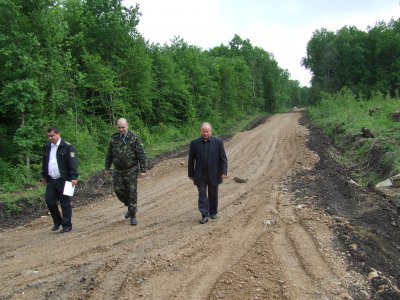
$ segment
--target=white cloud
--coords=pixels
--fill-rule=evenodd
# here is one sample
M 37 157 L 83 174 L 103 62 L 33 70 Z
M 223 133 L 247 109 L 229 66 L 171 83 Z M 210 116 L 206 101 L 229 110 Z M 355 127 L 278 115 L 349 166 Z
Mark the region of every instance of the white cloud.
M 345 26 L 353 25 L 362 30 L 366 30 L 368 26 L 374 26 L 376 22 L 382 20 L 386 22 L 399 15 L 400 7 L 398 0 L 383 1 L 369 0 L 338 0 L 334 1 L 312 0 L 288 0 L 284 1 L 268 0 L 171 0 L 167 1 L 157 0 L 124 0 L 122 4 L 129 6 L 138 3 L 142 14 L 138 28 L 145 38 L 151 42 L 163 44 L 168 43 L 175 36 L 181 36 L 188 44 L 207 49 L 212 48 L 221 44 L 226 44 L 237 34 L 244 39 L 249 39 L 253 46 L 258 46 L 273 54 L 280 67 L 288 70 L 293 80 L 299 80 L 302 85 L 308 85 L 311 78 L 311 74 L 300 65 L 302 57 L 306 56 L 306 45 L 315 30 L 325 28 L 334 32 Z

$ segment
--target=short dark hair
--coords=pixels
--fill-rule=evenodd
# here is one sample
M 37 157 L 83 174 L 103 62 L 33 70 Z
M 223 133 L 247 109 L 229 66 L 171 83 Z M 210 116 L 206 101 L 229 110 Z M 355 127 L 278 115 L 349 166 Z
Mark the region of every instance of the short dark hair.
M 47 130 L 48 133 L 53 131 L 53 132 L 58 134 L 60 132 L 58 128 L 59 127 L 54 126 L 50 126 Z

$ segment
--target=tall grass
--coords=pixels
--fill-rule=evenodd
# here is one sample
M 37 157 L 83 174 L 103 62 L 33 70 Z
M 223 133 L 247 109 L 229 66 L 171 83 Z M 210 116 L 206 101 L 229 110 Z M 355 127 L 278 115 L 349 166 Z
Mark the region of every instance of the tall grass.
M 309 119 L 324 131 L 341 151 L 342 155 L 341 160 L 359 171 L 360 178 L 357 178 L 363 183 L 375 183 L 387 177 L 400 172 L 400 122 L 396 122 L 392 117 L 394 112 L 400 110 L 400 99 L 387 97 L 381 94 L 376 94 L 370 99 L 359 99 L 350 91 L 345 89 L 334 95 L 325 95 L 321 101 L 315 106 L 308 109 Z M 374 137 L 370 138 L 366 138 L 362 136 L 362 128 L 366 128 L 372 132 Z
M 61 130 L 61 136 L 75 146 L 78 158 L 79 180 L 84 181 L 104 169 L 105 154 L 109 139 L 111 135 L 116 129 L 107 127 L 102 123 L 94 121 L 91 125 L 76 127 L 75 123 L 70 120 L 60 120 L 59 127 Z M 3 213 L 10 214 L 17 212 L 18 208 L 15 204 L 18 199 L 25 198 L 34 201 L 44 192 L 44 188 L 40 182 L 41 162 L 39 158 L 32 166 L 31 171 L 22 165 L 14 165 L 10 162 L 5 161 L 0 159 L 0 214 L 1 212 L 1 204 L 5 206 Z M 192 139 L 199 136 L 200 123 L 189 126 L 181 127 L 180 128 L 161 124 L 152 128 L 130 128 L 142 138 L 148 158 L 151 159 L 159 155 L 173 151 L 189 144 Z M 253 120 L 266 114 L 257 113 L 252 115 L 242 116 L 235 119 L 227 120 L 218 124 L 213 124 L 214 134 L 218 136 L 229 135 L 242 130 Z M 44 136 L 43 145 L 46 141 L 46 136 Z
M 145 132 L 141 131 L 140 134 L 143 138 L 148 156 L 151 158 L 166 152 L 172 151 L 181 147 L 189 144 L 191 140 L 199 136 L 201 122 L 193 125 L 179 128 L 175 127 L 167 127 L 160 123 L 158 127 L 153 127 L 150 133 L 147 129 Z M 213 136 L 223 136 L 230 135 L 245 129 L 248 124 L 255 119 L 265 115 L 265 113 L 257 113 L 255 114 L 243 116 L 223 122 L 215 124 L 213 122 Z

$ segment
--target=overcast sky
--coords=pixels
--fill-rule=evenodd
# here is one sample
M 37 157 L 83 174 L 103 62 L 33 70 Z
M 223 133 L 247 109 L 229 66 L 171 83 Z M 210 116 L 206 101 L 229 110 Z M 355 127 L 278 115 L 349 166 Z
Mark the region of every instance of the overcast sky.
M 400 16 L 400 9 L 399 0 L 297 0 L 168 0 L 123 0 L 124 6 L 134 6 L 139 3 L 141 15 L 138 30 L 150 43 L 168 44 L 175 36 L 179 36 L 190 45 L 197 46 L 205 50 L 218 46 L 222 44 L 227 45 L 237 33 L 242 39 L 249 39 L 252 45 L 260 47 L 273 54 L 280 67 L 288 70 L 293 80 L 297 80 L 303 85 L 308 85 L 312 75 L 301 66 L 301 60 L 306 54 L 306 46 L 315 30 L 325 28 L 334 32 L 344 26 L 355 26 L 361 30 L 367 30 L 367 26 L 374 26 L 377 21 L 389 22 L 393 17 L 396 21 Z

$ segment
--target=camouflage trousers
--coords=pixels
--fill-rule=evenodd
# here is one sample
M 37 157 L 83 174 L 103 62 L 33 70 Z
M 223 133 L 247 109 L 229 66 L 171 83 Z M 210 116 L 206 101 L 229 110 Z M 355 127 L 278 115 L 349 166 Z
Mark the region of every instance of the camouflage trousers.
M 128 210 L 131 215 L 135 215 L 137 211 L 137 187 L 138 167 L 134 167 L 127 170 L 120 171 L 118 170 L 114 170 L 113 181 L 114 191 L 118 198 L 124 205 L 128 207 Z

